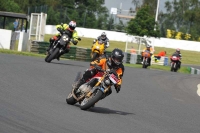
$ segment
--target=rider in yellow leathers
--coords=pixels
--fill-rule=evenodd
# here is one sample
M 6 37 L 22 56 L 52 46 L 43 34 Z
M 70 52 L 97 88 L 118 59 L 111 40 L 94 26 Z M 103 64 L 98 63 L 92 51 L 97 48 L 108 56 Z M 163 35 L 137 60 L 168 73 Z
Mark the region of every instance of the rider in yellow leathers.
M 56 27 L 58 31 L 67 30 L 68 32 L 69 37 L 73 40 L 70 41 L 75 45 L 77 45 L 78 41 L 78 34 L 76 30 L 75 31 L 76 26 L 76 22 L 75 21 L 71 21 L 69 22 L 71 23 L 67 24 L 56 25 Z M 54 42 L 55 41 L 62 35 L 59 33 L 49 39 L 50 44 L 48 48 L 47 47 L 47 52 L 49 51 Z M 64 54 L 64 53 L 68 53 L 69 51 L 69 47 L 65 47 L 67 48 L 63 51 L 63 53 L 58 56 L 57 59 L 58 61 L 60 57 L 60 56 Z

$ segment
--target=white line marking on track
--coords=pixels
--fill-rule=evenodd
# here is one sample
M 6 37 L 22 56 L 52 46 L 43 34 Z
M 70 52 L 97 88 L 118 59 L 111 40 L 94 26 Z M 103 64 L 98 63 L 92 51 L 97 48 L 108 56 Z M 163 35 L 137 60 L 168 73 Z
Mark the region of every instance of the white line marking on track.
M 200 84 L 198 84 L 197 87 L 197 93 L 199 97 L 200 95 Z

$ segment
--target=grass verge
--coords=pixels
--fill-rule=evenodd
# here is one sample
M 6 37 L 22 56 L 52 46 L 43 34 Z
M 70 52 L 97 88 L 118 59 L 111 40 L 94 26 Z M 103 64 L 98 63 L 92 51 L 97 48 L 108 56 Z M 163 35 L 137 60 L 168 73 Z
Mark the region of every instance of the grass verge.
M 30 56 L 41 57 L 45 57 L 45 55 L 39 54 L 28 52 L 21 52 L 13 50 L 1 49 L 0 48 L 0 53 L 10 54 L 19 55 Z

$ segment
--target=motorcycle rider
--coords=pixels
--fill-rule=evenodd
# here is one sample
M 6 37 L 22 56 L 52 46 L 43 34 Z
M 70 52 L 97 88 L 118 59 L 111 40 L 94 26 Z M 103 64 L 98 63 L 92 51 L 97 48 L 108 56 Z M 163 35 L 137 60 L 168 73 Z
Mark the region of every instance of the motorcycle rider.
M 106 57 L 101 57 L 97 60 L 91 62 L 90 65 L 90 69 L 87 69 L 82 76 L 81 80 L 80 78 L 74 85 L 71 86 L 76 90 L 77 89 L 89 79 L 96 75 L 100 69 L 106 70 L 110 69 L 110 72 L 112 72 L 116 74 L 120 80 L 120 82 L 119 82 L 115 85 L 115 89 L 117 93 L 120 91 L 122 82 L 122 79 L 124 71 L 123 59 L 124 55 L 121 49 L 115 48 L 111 53 L 111 57 L 105 58 Z M 110 95 L 112 93 L 111 88 L 107 95 Z
M 98 38 L 94 40 L 93 43 L 93 44 L 96 43 L 97 39 L 99 41 L 102 41 L 104 43 L 105 47 L 105 49 L 109 47 L 109 39 L 107 37 L 106 33 L 104 32 L 103 31 L 101 35 L 97 37 Z
M 171 55 L 174 56 L 179 57 L 181 59 L 177 62 L 178 66 L 179 70 L 181 67 L 181 62 L 182 56 L 180 52 L 180 48 L 175 49 L 177 50 Z
M 69 37 L 72 38 L 71 41 L 74 45 L 77 45 L 78 41 L 78 34 L 76 30 L 75 31 L 76 26 L 76 22 L 74 21 L 70 21 L 69 24 L 66 24 L 56 25 L 57 30 L 60 31 L 65 30 L 69 31 L 68 34 L 69 32 Z M 48 48 L 47 47 L 47 52 L 49 51 L 55 41 L 60 38 L 61 34 L 59 33 L 49 39 L 50 44 Z M 60 56 L 64 54 L 64 53 L 68 53 L 69 51 L 69 47 L 65 47 L 67 48 L 57 57 L 57 60 L 60 60 Z
M 143 65 L 143 52 L 148 51 L 150 54 L 150 58 L 148 60 L 149 67 L 151 64 L 151 57 L 153 54 L 153 47 L 152 49 L 151 45 L 147 44 L 146 47 L 146 49 L 145 47 L 141 53 L 141 58 L 142 62 L 141 62 Z

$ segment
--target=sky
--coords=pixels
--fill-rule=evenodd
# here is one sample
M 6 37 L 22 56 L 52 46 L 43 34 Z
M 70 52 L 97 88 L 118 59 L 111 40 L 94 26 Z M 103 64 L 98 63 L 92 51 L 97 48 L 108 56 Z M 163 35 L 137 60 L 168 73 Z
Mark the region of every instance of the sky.
M 134 5 L 132 2 L 132 0 L 105 0 L 105 6 L 108 8 L 109 12 L 112 7 L 115 8 L 120 8 L 120 3 L 122 3 L 122 10 L 129 10 L 132 6 L 133 10 L 134 8 L 135 10 Z M 165 2 L 170 1 L 172 0 L 159 0 L 159 11 L 161 11 L 165 12 L 164 6 L 165 4 Z

